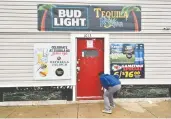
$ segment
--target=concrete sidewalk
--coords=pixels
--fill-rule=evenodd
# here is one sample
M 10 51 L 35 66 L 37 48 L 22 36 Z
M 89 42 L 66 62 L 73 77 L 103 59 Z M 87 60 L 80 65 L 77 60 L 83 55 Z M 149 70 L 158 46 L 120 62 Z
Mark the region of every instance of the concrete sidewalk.
M 103 109 L 103 102 L 93 103 L 86 103 L 66 104 L 62 104 L 47 106 L 26 106 L 6 107 L 0 107 L 0 118 L 171 118 L 171 101 L 167 100 L 169 101 L 153 102 L 144 101 L 138 102 L 119 102 L 115 103 L 117 104 L 116 108 L 113 109 L 113 113 L 111 114 L 105 114 L 100 111 Z

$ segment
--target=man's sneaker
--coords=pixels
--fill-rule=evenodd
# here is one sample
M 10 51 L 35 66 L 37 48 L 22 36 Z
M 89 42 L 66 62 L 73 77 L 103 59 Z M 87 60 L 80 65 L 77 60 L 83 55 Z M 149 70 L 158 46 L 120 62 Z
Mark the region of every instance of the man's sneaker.
M 112 112 L 112 110 L 102 110 L 103 113 L 111 114 Z
M 115 105 L 111 106 L 110 105 L 111 109 L 112 109 L 116 107 Z

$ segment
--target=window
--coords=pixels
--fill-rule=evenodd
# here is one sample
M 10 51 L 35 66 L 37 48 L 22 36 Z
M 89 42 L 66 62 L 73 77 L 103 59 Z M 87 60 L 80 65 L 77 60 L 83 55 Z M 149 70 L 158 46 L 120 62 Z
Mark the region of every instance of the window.
M 98 51 L 96 50 L 92 50 L 88 49 L 90 50 L 83 50 L 82 53 L 82 57 L 97 57 L 98 55 Z

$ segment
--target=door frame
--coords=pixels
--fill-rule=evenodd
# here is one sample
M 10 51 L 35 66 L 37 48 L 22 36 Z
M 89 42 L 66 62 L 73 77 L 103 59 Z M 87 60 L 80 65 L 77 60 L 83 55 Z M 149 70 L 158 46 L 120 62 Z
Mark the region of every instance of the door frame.
M 73 79 L 71 79 L 73 87 L 73 97 L 72 95 L 73 99 L 71 100 L 76 101 L 77 95 L 75 94 L 77 94 L 76 90 L 77 92 L 76 88 L 77 86 L 75 85 L 77 85 L 76 81 L 77 75 L 76 69 L 77 63 L 77 39 L 80 38 L 103 38 L 104 40 L 104 73 L 110 73 L 110 66 L 109 53 L 110 49 L 109 44 L 109 34 L 102 34 L 98 33 L 100 34 L 92 33 L 81 33 L 75 34 L 76 33 L 72 34 L 71 35 L 71 61 L 72 61 L 71 66 L 71 78 Z

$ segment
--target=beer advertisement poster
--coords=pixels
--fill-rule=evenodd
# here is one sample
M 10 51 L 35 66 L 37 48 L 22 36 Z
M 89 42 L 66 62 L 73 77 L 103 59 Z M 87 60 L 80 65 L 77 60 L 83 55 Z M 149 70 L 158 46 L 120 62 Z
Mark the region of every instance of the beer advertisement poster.
M 141 31 L 141 7 L 139 6 L 105 6 L 75 5 L 65 5 L 45 4 L 40 4 L 37 6 L 38 22 L 38 30 L 41 31 L 110 31 L 114 32 L 119 31 L 132 31 L 137 32 Z
M 71 69 L 70 60 L 71 62 L 70 57 L 71 53 L 70 52 L 70 44 L 68 43 L 56 43 L 52 44 L 35 44 L 34 47 L 34 75 L 35 79 L 39 80 L 40 79 L 44 79 L 48 80 L 55 79 L 70 79 L 70 67 Z
M 145 78 L 145 71 L 144 58 L 144 44 L 121 44 L 111 43 L 110 46 L 110 73 L 114 75 L 116 74 L 120 76 L 121 79 L 141 79 Z

